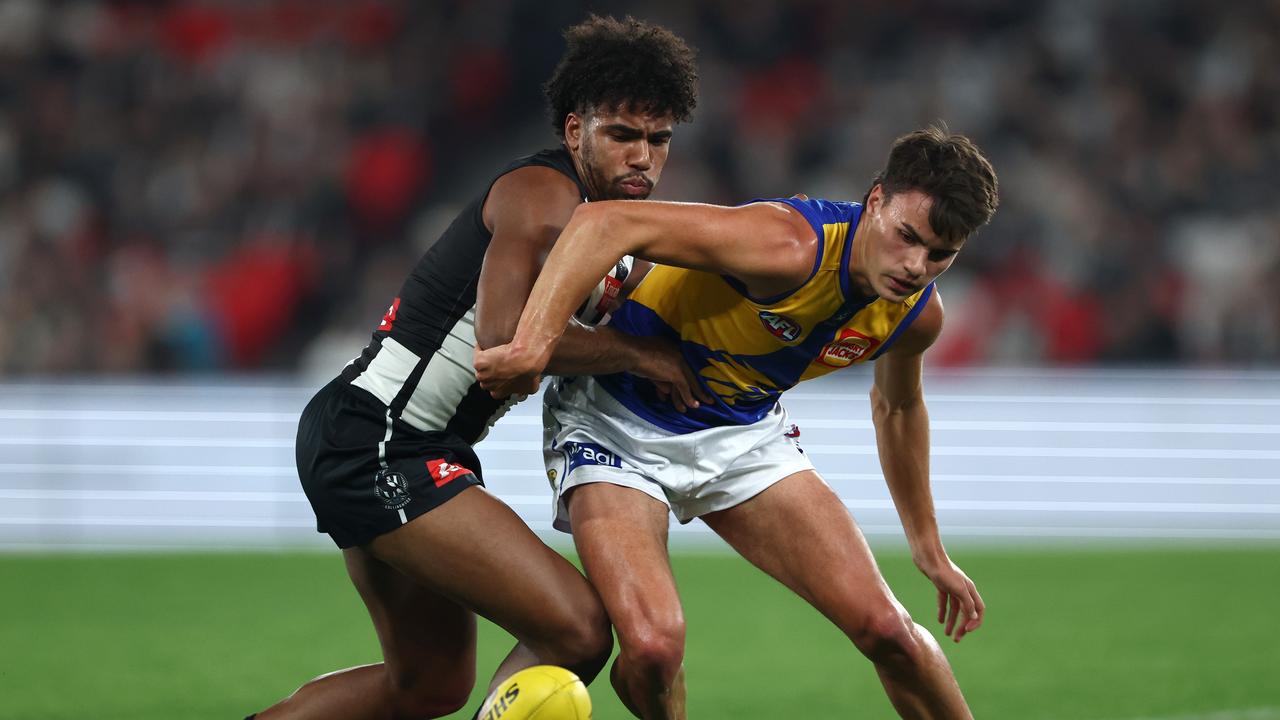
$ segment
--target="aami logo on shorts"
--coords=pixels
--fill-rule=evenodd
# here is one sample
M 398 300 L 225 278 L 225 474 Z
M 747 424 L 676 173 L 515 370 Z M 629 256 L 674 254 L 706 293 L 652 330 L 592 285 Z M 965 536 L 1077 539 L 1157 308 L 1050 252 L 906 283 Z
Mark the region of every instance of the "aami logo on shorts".
M 461 476 L 473 474 L 472 471 L 460 465 L 449 462 L 443 459 L 427 460 L 426 465 L 430 474 L 434 480 L 436 486 L 441 487 L 451 481 Z
M 374 477 L 374 492 L 382 502 L 384 508 L 390 510 L 399 510 L 408 505 L 411 500 L 407 480 L 403 474 L 389 469 L 382 469 Z
M 599 445 L 592 443 L 564 442 L 562 450 L 568 458 L 569 472 L 577 467 L 585 465 L 597 465 L 620 468 L 621 462 L 616 453 Z
M 879 340 L 847 328 L 841 330 L 838 336 L 830 343 L 824 346 L 817 359 L 818 363 L 831 367 L 841 368 L 849 366 L 875 350 L 880 344 Z
M 771 334 L 780 339 L 789 342 L 796 340 L 802 332 L 802 327 L 793 320 L 785 316 L 766 311 L 760 311 L 759 317 L 763 325 Z

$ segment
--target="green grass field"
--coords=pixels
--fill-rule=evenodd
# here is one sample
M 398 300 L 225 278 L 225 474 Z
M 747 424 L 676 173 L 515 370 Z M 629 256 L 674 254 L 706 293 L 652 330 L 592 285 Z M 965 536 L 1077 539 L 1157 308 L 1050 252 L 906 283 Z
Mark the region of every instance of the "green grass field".
M 61 719 L 241 718 L 290 692 L 305 680 L 328 670 L 378 660 L 376 640 L 336 553 L 43 556 L 0 554 L 0 718 Z M 1155 550 L 964 550 L 954 556 L 976 581 L 989 606 L 986 626 L 959 645 L 943 642 L 977 718 L 1255 720 L 1280 716 L 1280 547 L 1196 550 L 1184 548 Z M 733 555 L 684 553 L 673 560 L 687 609 L 689 713 L 693 719 L 893 718 L 870 665 L 821 617 Z M 932 630 L 933 590 L 902 553 L 882 552 L 883 573 L 912 613 Z M 481 627 L 480 675 L 485 675 L 508 648 L 510 639 L 490 625 Z M 592 687 L 597 720 L 629 718 L 603 680 Z

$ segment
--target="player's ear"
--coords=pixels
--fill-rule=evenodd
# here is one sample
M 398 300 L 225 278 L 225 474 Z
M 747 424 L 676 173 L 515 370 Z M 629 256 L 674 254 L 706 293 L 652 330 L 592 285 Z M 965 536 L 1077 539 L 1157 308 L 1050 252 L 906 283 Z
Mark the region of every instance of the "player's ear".
M 564 126 L 564 136 L 566 144 L 572 152 L 576 152 L 580 149 L 583 135 L 585 131 L 585 120 L 576 113 L 572 112 L 566 116 Z
M 865 206 L 865 210 L 872 214 L 878 213 L 885 200 L 884 196 L 884 192 L 882 184 L 876 183 L 868 194 Z

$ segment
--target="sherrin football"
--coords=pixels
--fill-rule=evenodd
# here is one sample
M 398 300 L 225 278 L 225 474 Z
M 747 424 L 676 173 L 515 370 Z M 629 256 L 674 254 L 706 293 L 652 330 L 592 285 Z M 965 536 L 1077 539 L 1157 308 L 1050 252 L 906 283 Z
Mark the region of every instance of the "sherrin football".
M 606 320 L 618 303 L 623 286 L 631 272 L 634 261 L 631 256 L 623 256 L 606 277 L 600 282 L 574 314 L 574 318 L 585 325 L 592 326 L 597 325 Z
M 585 686 L 576 674 L 564 668 L 550 665 L 538 665 L 519 671 L 498 686 L 481 707 L 476 720 L 591 720 L 591 701 Z

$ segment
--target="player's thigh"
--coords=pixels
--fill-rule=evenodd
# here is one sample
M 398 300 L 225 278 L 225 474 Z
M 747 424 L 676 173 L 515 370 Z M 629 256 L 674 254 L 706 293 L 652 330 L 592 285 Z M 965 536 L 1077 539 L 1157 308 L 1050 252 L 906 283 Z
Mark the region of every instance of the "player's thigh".
M 374 555 L 424 585 L 495 622 L 521 640 L 536 644 L 571 633 L 590 634 L 608 626 L 598 596 L 579 571 L 543 543 L 510 508 L 479 487 L 469 487 L 447 502 L 388 533 L 378 536 L 367 546 Z
M 747 560 L 777 579 L 841 625 L 865 621 L 868 615 L 887 610 L 896 603 L 859 528 L 838 497 L 814 471 L 804 471 L 789 476 L 742 504 L 705 515 L 701 519 Z
M 456 602 L 421 584 L 361 548 L 350 548 L 343 551 L 348 573 L 366 606 L 377 632 L 390 682 L 398 692 L 412 694 L 426 691 L 459 694 L 465 698 L 474 684 L 476 625 L 474 614 Z
M 567 498 L 576 548 L 589 578 L 599 593 L 625 647 L 632 639 L 631 634 L 656 632 L 683 637 L 683 615 L 667 551 L 669 510 L 666 504 L 637 489 L 600 482 L 575 487 Z

